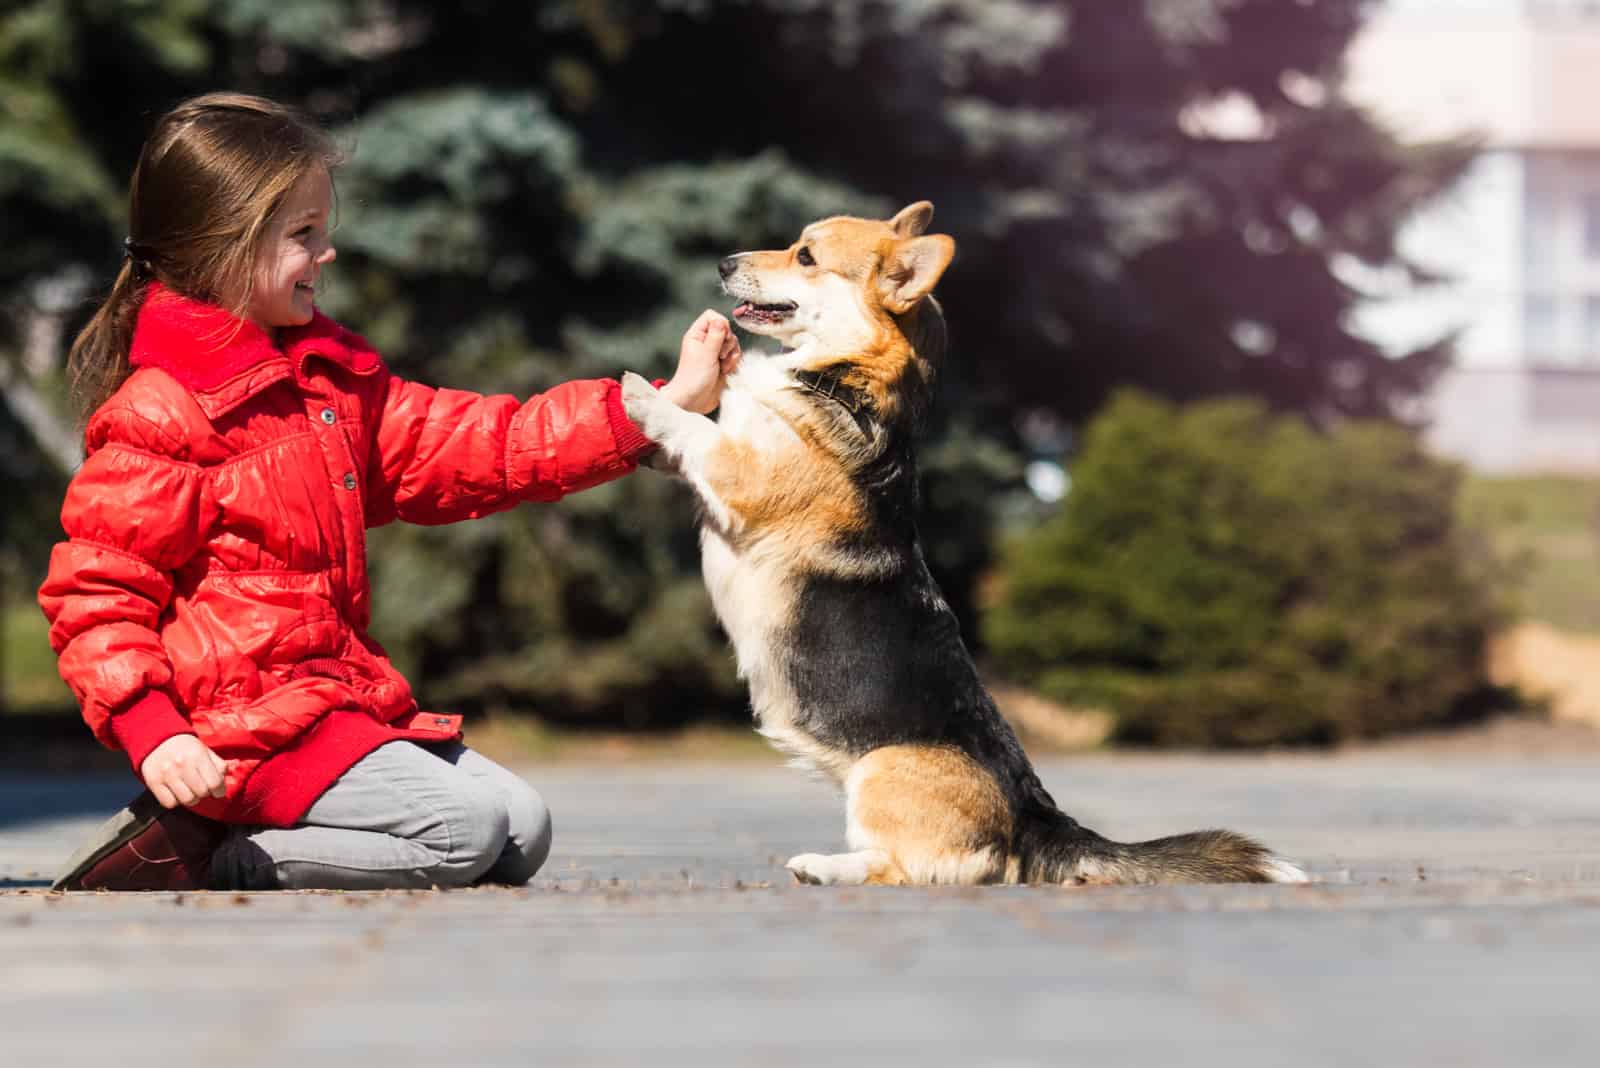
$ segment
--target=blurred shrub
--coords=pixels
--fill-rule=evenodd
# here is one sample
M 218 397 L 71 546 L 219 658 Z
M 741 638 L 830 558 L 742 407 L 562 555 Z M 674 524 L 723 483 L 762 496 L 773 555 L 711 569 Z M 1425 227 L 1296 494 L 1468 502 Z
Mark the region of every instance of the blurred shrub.
M 728 308 L 714 265 L 731 251 L 786 246 L 807 222 L 838 212 L 880 214 L 927 197 L 962 251 L 940 288 L 953 339 L 922 460 L 925 554 L 969 638 L 975 637 L 976 577 L 990 568 L 992 533 L 1023 495 L 1023 426 L 1042 419 L 1074 427 L 1122 384 L 1180 399 L 1246 393 L 1283 410 L 1369 416 L 1402 411 L 1448 354 L 1440 342 L 1398 358 L 1348 328 L 1359 294 L 1334 267 L 1356 262 L 1385 275 L 1421 275 L 1395 241 L 1413 210 L 1448 187 L 1476 146 L 1404 144 L 1339 93 L 1345 52 L 1371 0 L 840 0 L 482 0 L 450 5 L 411 0 L 12 0 L 0 5 L 0 321 L 0 379 L 18 373 L 43 397 L 62 395 L 60 361 L 20 359 L 24 339 L 41 337 L 34 293 L 80 276 L 105 286 L 121 262 L 127 176 L 153 119 L 185 95 L 228 86 L 297 103 L 335 131 L 351 157 L 339 174 L 339 260 L 318 302 L 374 342 L 396 373 L 434 385 L 525 395 L 571 378 L 670 373 L 682 331 L 704 307 Z M 701 587 L 692 500 L 682 487 L 642 474 L 545 506 L 443 528 L 386 527 L 371 536 L 376 636 L 396 653 L 429 707 L 523 711 L 576 724 L 666 726 L 704 717 L 748 717 L 745 693 Z M 0 391 L 0 479 L 10 491 L 0 538 L 21 589 L 40 581 L 69 469 L 33 442 L 10 390 Z M 1190 119 L 1228 100 L 1260 115 L 1259 137 L 1218 137 Z M 68 336 L 94 305 L 75 304 Z M 63 407 L 54 438 L 72 433 Z
M 1456 718 L 1485 687 L 1484 645 L 1497 615 L 1492 589 L 1469 535 L 1455 521 L 1458 470 L 1424 455 L 1413 435 L 1385 423 L 1345 422 L 1326 434 L 1250 400 L 1224 400 L 1179 407 L 1135 393 L 1123 393 L 1090 425 L 1068 497 L 1059 512 L 1005 548 L 984 635 L 1000 667 L 1051 696 L 1110 708 L 1121 740 L 1169 745 L 1254 745 L 1337 741 L 1418 727 Z

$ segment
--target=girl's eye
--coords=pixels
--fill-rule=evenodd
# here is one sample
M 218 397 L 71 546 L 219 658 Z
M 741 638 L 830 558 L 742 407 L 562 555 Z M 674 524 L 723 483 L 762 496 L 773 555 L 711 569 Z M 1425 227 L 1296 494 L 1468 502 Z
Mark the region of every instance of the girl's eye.
M 301 239 L 309 236 L 312 232 L 312 228 L 309 226 L 304 226 L 294 232 L 291 236 L 297 239 Z
M 807 267 L 815 266 L 815 261 L 808 247 L 802 247 L 797 254 L 797 259 L 800 264 Z

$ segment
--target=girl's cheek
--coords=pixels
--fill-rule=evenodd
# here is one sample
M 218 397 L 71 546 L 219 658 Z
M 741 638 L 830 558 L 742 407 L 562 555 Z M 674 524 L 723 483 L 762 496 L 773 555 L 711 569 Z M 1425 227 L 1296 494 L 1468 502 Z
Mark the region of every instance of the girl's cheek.
M 271 285 L 276 275 L 276 257 L 269 255 L 263 255 L 262 259 L 257 264 L 255 274 L 255 285 L 260 288 Z

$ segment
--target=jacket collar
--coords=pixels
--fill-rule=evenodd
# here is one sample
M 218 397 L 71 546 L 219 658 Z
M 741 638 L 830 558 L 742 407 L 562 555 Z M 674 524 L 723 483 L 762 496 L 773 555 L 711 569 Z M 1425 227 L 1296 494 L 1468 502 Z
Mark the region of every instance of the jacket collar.
M 376 352 L 360 337 L 318 312 L 308 325 L 281 330 L 278 342 L 256 324 L 235 317 L 221 307 L 186 297 L 157 281 L 151 281 L 139 312 L 129 356 L 132 368 L 151 367 L 165 371 L 192 393 L 209 418 L 214 418 L 276 382 L 292 376 L 304 383 L 309 359 L 318 356 L 360 376 L 375 373 L 382 365 Z

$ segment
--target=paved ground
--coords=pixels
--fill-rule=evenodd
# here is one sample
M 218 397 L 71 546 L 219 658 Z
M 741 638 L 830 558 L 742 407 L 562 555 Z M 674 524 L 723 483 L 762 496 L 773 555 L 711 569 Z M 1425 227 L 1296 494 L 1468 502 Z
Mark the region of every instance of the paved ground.
M 50 895 L 36 888 L 90 826 L 128 792 L 121 780 L 0 777 L 0 952 L 0 1065 L 346 1065 L 1071 1064 L 1148 1065 L 1590 1065 L 1600 1059 L 1600 761 L 1593 751 L 1537 760 L 1402 752 L 1328 758 L 1211 759 L 1098 756 L 1044 765 L 1045 781 L 1079 820 L 1120 838 L 1221 824 L 1254 834 L 1303 863 L 1322 881 L 1312 887 L 918 890 L 838 890 L 790 886 L 780 864 L 790 853 L 838 847 L 842 822 L 831 790 L 775 765 L 525 768 L 557 814 L 556 850 L 546 877 L 526 891 L 377 895 Z

